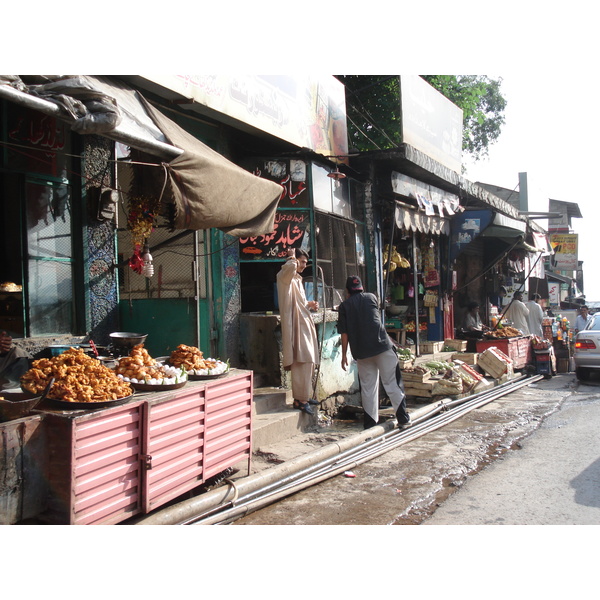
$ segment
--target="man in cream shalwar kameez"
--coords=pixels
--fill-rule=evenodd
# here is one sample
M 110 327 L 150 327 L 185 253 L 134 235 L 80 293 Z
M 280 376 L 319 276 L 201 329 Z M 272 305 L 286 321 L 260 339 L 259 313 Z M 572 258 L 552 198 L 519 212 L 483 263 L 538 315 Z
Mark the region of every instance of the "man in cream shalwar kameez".
M 292 391 L 295 407 L 310 415 L 314 414 L 309 404 L 318 404 L 311 398 L 312 392 L 314 370 L 320 359 L 319 354 L 317 334 L 311 315 L 311 310 L 318 310 L 318 301 L 307 301 L 304 290 L 301 274 L 306 267 L 308 260 L 306 253 L 299 251 L 297 258 L 295 249 L 288 249 L 288 259 L 277 275 L 277 290 L 281 322 L 283 365 L 285 369 L 291 369 Z

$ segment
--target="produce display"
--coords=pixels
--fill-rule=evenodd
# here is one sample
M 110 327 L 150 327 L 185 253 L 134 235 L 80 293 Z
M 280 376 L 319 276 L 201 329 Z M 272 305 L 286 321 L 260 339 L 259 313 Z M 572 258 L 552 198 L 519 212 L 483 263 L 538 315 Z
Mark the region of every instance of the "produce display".
M 126 382 L 134 384 L 154 385 L 161 386 L 178 384 L 187 381 L 187 374 L 184 369 L 169 365 L 161 364 L 151 357 L 151 356 L 141 343 L 132 348 L 128 356 L 118 359 L 115 366 L 114 371 L 119 378 Z
M 229 370 L 229 364 L 217 359 L 203 357 L 203 352 L 195 347 L 181 344 L 171 353 L 170 362 L 173 366 L 182 368 L 186 371 L 188 375 L 203 376 L 213 376 L 223 374 Z
M 408 348 L 397 348 L 396 350 L 399 360 L 404 361 L 414 361 L 416 357 L 415 356 L 413 352 Z
M 37 395 L 42 393 L 52 378 L 56 379 L 48 394 L 48 398 L 68 402 L 86 403 L 103 402 L 129 397 L 133 392 L 132 387 L 126 382 L 120 379 L 114 371 L 105 366 L 98 360 L 90 357 L 80 348 L 70 348 L 58 356 L 50 358 L 44 358 L 33 361 L 32 366 L 21 378 L 21 387 L 27 392 Z

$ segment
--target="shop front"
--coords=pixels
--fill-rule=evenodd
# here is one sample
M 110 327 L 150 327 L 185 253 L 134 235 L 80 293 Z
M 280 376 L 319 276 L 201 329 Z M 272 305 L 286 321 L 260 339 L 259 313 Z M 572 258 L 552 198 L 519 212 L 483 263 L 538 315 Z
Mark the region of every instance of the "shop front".
M 280 321 L 275 277 L 285 261 L 288 247 L 307 251 L 311 260 L 303 274 L 306 298 L 319 301 L 319 309 L 313 315 L 320 347 L 321 361 L 315 395 L 321 402 L 343 391 L 354 395 L 358 390 L 354 370 L 349 374 L 342 370 L 339 352 L 341 343 L 337 328 L 337 307 L 345 298 L 345 280 L 351 273 L 365 279 L 367 268 L 367 234 L 364 222 L 364 201 L 361 182 L 343 174 L 334 165 L 310 156 L 294 158 L 264 158 L 245 163 L 246 167 L 261 177 L 277 182 L 283 187 L 273 231 L 266 235 L 240 238 L 241 336 L 241 366 L 254 369 L 256 377 L 266 385 L 289 385 L 289 374 L 281 366 Z M 336 401 L 331 401 L 332 413 Z

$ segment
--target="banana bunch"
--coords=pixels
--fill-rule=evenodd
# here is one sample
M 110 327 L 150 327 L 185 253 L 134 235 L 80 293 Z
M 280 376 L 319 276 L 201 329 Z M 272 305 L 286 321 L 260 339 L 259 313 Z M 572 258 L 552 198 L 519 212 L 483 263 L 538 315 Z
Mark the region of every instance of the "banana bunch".
M 396 268 L 410 268 L 410 262 L 399 253 L 396 248 L 392 248 L 391 259 L 390 254 L 389 244 L 385 246 L 383 255 L 384 257 L 384 264 L 387 265 L 389 259 L 390 263 L 389 269 L 391 274 Z

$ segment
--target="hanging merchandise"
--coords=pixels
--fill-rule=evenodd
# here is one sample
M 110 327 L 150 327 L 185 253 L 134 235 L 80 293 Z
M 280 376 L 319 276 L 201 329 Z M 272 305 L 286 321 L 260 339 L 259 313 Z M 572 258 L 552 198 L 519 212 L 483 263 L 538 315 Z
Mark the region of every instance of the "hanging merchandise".
M 414 287 L 412 283 L 409 285 L 408 292 L 408 297 L 410 298 L 414 298 L 414 296 L 415 292 Z
M 424 306 L 429 307 L 437 307 L 438 303 L 438 293 L 431 290 L 427 290 L 424 296 L 423 300 Z

